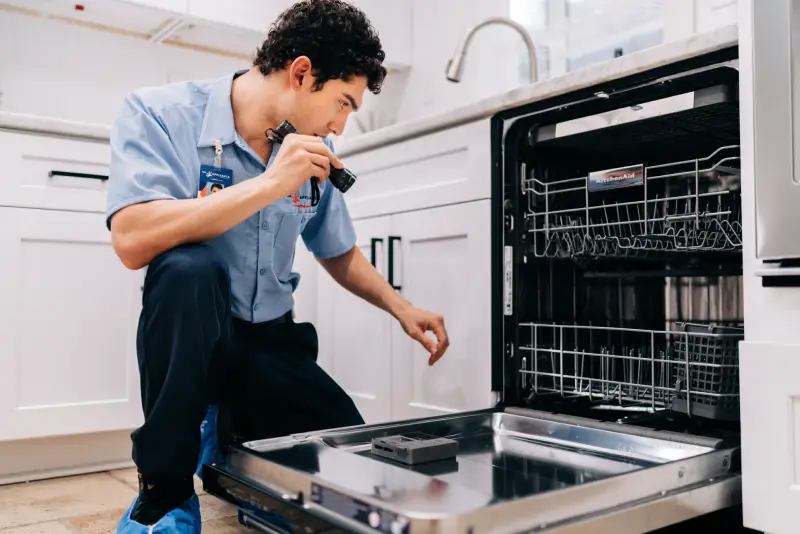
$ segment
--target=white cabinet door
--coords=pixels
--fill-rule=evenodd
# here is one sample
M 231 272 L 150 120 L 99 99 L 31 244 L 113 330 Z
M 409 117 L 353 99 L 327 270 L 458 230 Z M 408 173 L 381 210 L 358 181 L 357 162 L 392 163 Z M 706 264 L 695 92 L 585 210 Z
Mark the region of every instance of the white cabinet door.
M 741 342 L 740 347 L 740 374 L 744 526 L 773 534 L 796 534 L 800 520 L 800 380 L 800 344 Z
M 302 238 L 298 238 L 296 246 L 293 270 L 300 275 L 300 281 L 297 289 L 294 294 L 294 303 L 295 321 L 300 322 L 310 322 L 316 325 L 318 317 L 318 279 L 320 267 L 316 259 L 303 242 Z
M 142 272 L 131 272 L 124 268 L 113 251 L 103 214 L 16 208 L 0 208 L 0 248 L 2 255 L 0 262 L 0 376 L 0 441 L 50 436 L 130 429 L 141 424 L 141 409 L 135 347 L 136 328 L 141 301 Z
M 390 416 L 390 362 L 391 338 L 390 333 L 392 317 L 342 288 L 321 268 L 318 279 L 319 287 L 318 326 L 320 350 L 319 364 L 351 395 L 362 415 L 368 423 L 387 421 Z M 381 217 L 356 222 L 355 226 L 358 237 L 357 244 L 367 258 L 374 257 L 376 266 L 381 272 L 385 272 L 383 263 L 385 239 L 389 232 L 390 217 Z
M 397 420 L 491 407 L 491 345 L 490 200 L 448 206 L 393 216 L 391 228 L 394 250 L 393 286 L 399 286 L 401 294 L 414 305 L 442 315 L 451 340 L 450 349 L 435 366 L 428 366 L 428 354 L 421 345 L 409 338 L 398 325 L 392 328 L 392 419 Z

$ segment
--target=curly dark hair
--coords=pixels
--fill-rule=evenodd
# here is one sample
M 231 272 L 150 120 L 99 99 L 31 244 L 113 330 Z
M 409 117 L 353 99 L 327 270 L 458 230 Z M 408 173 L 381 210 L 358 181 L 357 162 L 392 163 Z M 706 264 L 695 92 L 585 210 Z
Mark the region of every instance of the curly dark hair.
M 376 30 L 361 10 L 342 0 L 303 0 L 296 3 L 282 13 L 273 24 L 253 63 L 264 76 L 286 67 L 288 63 L 300 56 L 306 56 L 310 59 L 316 82 L 314 90 L 320 89 L 328 80 L 337 79 L 349 80 L 355 76 L 365 76 L 368 81 L 368 89 L 375 94 L 379 93 L 387 72 L 382 65 L 385 55 Z

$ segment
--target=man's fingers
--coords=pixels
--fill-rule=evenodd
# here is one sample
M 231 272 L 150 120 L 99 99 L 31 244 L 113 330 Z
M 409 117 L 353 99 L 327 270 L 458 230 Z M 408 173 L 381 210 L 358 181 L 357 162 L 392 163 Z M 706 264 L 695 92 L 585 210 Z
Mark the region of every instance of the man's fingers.
M 301 141 L 303 146 L 307 151 L 324 156 L 325 156 L 334 167 L 343 168 L 344 166 L 338 158 L 322 140 L 316 137 L 309 137 Z
M 410 332 L 410 336 L 421 344 L 422 344 L 429 353 L 433 353 L 436 348 L 436 343 L 428 337 L 425 334 L 422 330 L 417 328 Z
M 438 345 L 435 352 L 431 356 L 429 359 L 429 365 L 435 364 L 443 355 L 446 350 L 449 346 L 449 337 L 444 326 L 443 318 L 438 317 L 431 326 L 431 329 L 434 333 L 438 341 Z
M 319 169 L 318 174 L 314 174 L 321 180 L 326 179 L 329 175 L 330 160 L 323 155 L 312 153 L 309 155 L 312 163 L 315 167 Z

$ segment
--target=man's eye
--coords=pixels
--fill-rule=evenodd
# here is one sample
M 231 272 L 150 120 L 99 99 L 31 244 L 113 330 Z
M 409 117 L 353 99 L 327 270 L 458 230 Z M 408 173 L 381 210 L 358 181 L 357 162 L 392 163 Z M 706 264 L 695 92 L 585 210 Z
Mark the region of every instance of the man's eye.
M 342 109 L 346 108 L 347 104 L 347 102 L 345 101 L 340 101 L 340 108 Z

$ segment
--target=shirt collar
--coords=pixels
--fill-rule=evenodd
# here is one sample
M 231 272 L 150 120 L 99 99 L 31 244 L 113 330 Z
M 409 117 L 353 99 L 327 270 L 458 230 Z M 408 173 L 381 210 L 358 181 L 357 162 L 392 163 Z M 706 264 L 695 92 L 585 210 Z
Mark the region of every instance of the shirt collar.
M 239 71 L 224 76 L 213 82 L 206 107 L 197 147 L 213 147 L 218 139 L 224 145 L 234 143 L 236 135 L 231 100 L 231 89 L 233 79 L 247 71 Z

